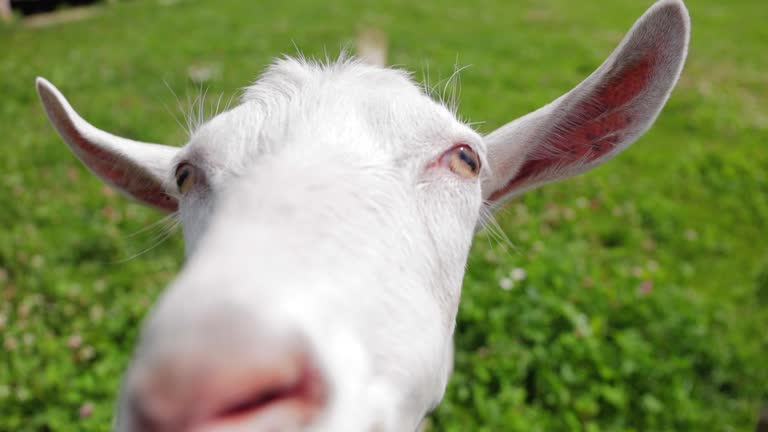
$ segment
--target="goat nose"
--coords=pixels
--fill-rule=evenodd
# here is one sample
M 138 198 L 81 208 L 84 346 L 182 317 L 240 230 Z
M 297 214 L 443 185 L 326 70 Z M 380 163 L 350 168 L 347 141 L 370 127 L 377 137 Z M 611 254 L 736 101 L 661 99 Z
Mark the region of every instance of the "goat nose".
M 167 355 L 162 359 L 139 369 L 128 375 L 129 396 L 129 430 L 139 432 L 177 432 L 272 431 L 297 430 L 311 423 L 321 410 L 326 400 L 326 384 L 319 370 L 306 351 L 294 350 L 265 356 L 239 350 L 229 353 L 196 351 Z

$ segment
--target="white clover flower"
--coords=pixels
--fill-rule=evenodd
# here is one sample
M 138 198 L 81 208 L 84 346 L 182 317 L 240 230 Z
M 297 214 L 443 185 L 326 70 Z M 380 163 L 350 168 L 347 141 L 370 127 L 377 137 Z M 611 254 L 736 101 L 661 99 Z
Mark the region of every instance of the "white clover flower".
M 509 278 L 502 278 L 499 282 L 500 288 L 506 291 L 511 290 L 514 286 L 514 281 Z
M 514 268 L 509 274 L 511 278 L 515 281 L 520 281 L 524 280 L 527 276 L 527 275 L 526 271 L 522 268 Z

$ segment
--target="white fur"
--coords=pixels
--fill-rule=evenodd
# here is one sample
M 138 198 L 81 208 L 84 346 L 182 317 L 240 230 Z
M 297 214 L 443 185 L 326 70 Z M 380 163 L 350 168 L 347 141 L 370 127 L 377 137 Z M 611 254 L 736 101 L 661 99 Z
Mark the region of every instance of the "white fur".
M 614 156 L 650 125 L 666 100 L 682 68 L 688 41 L 688 15 L 680 1 L 666 0 L 651 7 L 604 66 L 572 92 L 547 107 L 500 129 L 484 139 L 429 97 L 403 72 L 344 59 L 327 65 L 289 58 L 276 61 L 256 83 L 246 89 L 239 105 L 201 125 L 184 148 L 178 149 L 128 141 L 99 131 L 78 116 L 54 86 L 39 78 L 37 86 L 49 116 L 68 144 L 95 173 L 139 201 L 158 202 L 146 184 L 162 186 L 171 199 L 159 207 L 178 210 L 187 246 L 188 261 L 149 314 L 124 387 L 116 427 L 119 432 L 136 430 L 129 405 L 135 401 L 135 387 L 157 364 L 184 356 L 191 358 L 219 355 L 234 363 L 265 360 L 299 347 L 310 353 L 330 388 L 328 402 L 308 431 L 412 431 L 442 398 L 452 366 L 452 341 L 464 268 L 474 232 L 484 210 L 527 188 L 583 171 L 587 166 L 549 167 L 497 202 L 484 202 L 515 175 L 526 159 L 547 152 L 547 139 L 537 139 L 540 130 L 554 126 L 573 98 L 588 97 L 614 63 L 631 58 L 634 45 L 656 32 L 661 49 L 672 61 L 660 70 L 640 101 L 628 107 L 644 119 L 609 155 Z M 475 149 L 484 166 L 478 178 L 461 178 L 436 161 L 458 143 Z M 173 172 L 180 162 L 192 163 L 206 179 L 182 197 L 176 190 Z M 117 176 L 104 171 L 104 159 L 132 175 Z

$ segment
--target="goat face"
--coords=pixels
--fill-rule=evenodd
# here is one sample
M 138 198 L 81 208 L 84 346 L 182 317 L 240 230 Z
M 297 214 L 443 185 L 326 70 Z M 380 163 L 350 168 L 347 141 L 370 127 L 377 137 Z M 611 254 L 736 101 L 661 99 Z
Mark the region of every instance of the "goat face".
M 552 103 L 483 137 L 456 119 L 452 111 L 427 96 L 402 72 L 346 60 L 324 65 L 288 58 L 277 62 L 245 92 L 239 105 L 199 126 L 183 149 L 132 141 L 100 131 L 80 118 L 54 86 L 40 78 L 37 87 L 51 121 L 76 155 L 100 178 L 142 203 L 179 215 L 186 240 L 188 259 L 144 323 L 141 339 L 125 378 L 116 425 L 118 431 L 250 431 L 295 430 L 332 431 L 412 431 L 442 397 L 452 365 L 452 339 L 465 263 L 474 232 L 492 211 L 514 195 L 545 183 L 575 175 L 609 160 L 641 135 L 654 121 L 680 74 L 687 50 L 689 28 L 687 12 L 680 1 L 664 0 L 650 8 L 601 67 L 581 84 Z

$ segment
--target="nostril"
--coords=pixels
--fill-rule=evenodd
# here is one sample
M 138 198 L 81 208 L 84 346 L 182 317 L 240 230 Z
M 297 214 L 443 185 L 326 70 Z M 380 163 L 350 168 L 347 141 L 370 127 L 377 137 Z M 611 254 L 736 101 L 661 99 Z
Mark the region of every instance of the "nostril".
M 255 416 L 261 411 L 277 405 L 290 405 L 301 422 L 305 422 L 323 405 L 325 398 L 325 387 L 318 372 L 313 366 L 307 362 L 302 365 L 297 374 L 290 376 L 275 376 L 259 384 L 239 398 L 223 404 L 207 422 L 235 421 L 245 417 Z
M 142 374 L 134 383 L 132 406 L 132 430 L 146 432 L 169 432 L 217 430 L 221 427 L 247 428 L 247 430 L 290 430 L 309 424 L 317 415 L 325 404 L 327 396 L 327 388 L 321 374 L 308 356 L 302 354 L 284 358 L 279 362 L 259 363 L 258 367 L 245 367 L 235 358 L 224 362 L 185 357 L 179 360 L 166 363 Z
M 268 389 L 264 392 L 255 394 L 250 397 L 236 403 L 231 406 L 226 408 L 214 417 L 218 418 L 231 418 L 250 413 L 255 411 L 275 401 L 282 399 L 289 398 L 294 393 L 293 389 Z

